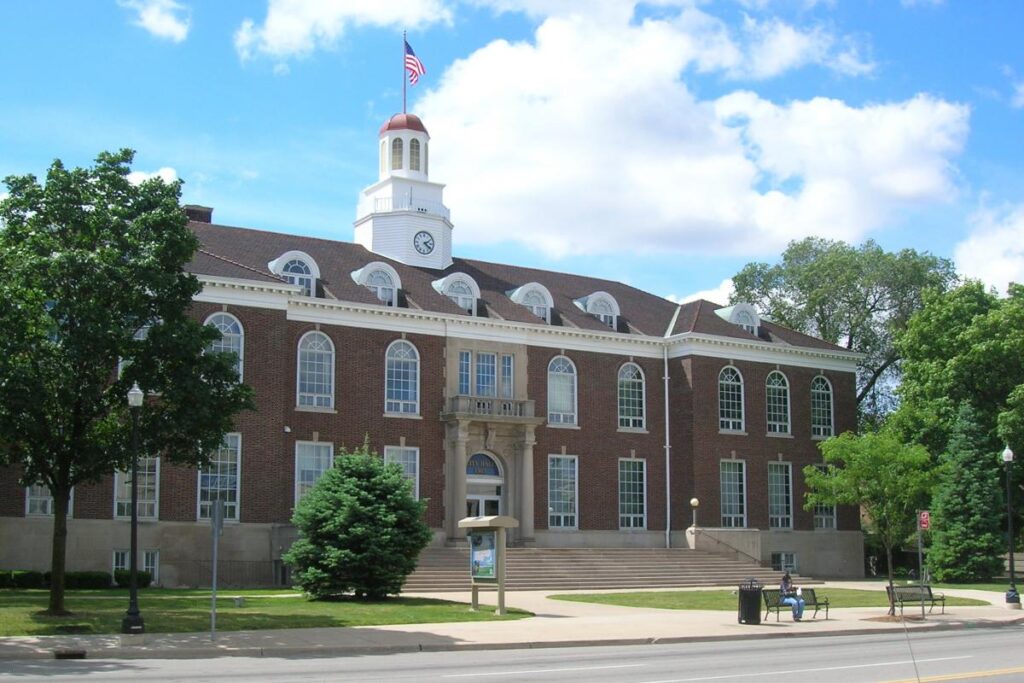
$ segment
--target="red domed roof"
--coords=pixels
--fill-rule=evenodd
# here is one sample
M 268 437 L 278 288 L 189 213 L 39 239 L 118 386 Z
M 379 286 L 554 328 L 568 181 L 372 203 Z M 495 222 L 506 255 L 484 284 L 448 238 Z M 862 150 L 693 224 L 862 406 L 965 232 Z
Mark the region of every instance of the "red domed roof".
M 427 133 L 426 129 L 419 117 L 413 114 L 403 114 L 394 114 L 380 129 L 379 135 L 383 136 L 387 131 L 402 130 L 413 130 Z

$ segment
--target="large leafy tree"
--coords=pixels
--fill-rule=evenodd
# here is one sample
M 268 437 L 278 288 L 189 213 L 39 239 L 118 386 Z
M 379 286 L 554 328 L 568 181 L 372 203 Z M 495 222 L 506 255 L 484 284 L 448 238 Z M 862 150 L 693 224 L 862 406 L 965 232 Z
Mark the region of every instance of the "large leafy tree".
M 889 584 L 893 584 L 893 550 L 901 545 L 916 529 L 916 511 L 924 508 L 935 482 L 935 473 L 931 457 L 921 445 L 905 445 L 893 434 L 881 430 L 858 436 L 848 432 L 820 443 L 826 467 L 809 466 L 804 469 L 808 491 L 805 500 L 805 509 L 812 509 L 816 505 L 860 505 L 868 532 L 875 533 L 886 552 Z
M 351 453 L 341 448 L 332 469 L 325 472 L 314 487 L 302 499 L 297 506 L 292 520 L 300 536 L 283 558 L 293 567 L 295 583 L 314 598 L 327 599 L 350 593 L 358 598 L 380 599 L 399 592 L 408 574 L 414 570 L 420 552 L 430 541 L 431 533 L 423 518 L 425 502 L 416 500 L 398 465 L 387 465 L 365 444 Z
M 130 465 L 130 419 L 125 395 L 135 382 L 149 395 L 139 413 L 141 451 L 182 463 L 201 465 L 231 427 L 234 414 L 251 405 L 251 390 L 238 383 L 233 357 L 203 352 L 220 333 L 189 318 L 188 309 L 201 284 L 182 270 L 198 246 L 179 203 L 180 184 L 153 179 L 134 185 L 128 178 L 133 152 L 101 153 L 92 168 L 67 170 L 58 160 L 50 167 L 44 185 L 31 175 L 6 177 L 9 194 L 0 204 L 0 260 L 5 266 L 0 285 L 0 462 L 19 468 L 22 485 L 43 484 L 55 500 L 49 613 L 63 614 L 68 502 L 73 488 Z
M 958 412 L 958 417 L 948 451 L 941 456 L 942 476 L 931 506 L 933 517 L 932 543 L 928 555 L 928 565 L 934 577 L 940 581 L 987 581 L 1003 569 L 1002 553 L 1005 548 L 999 526 L 1003 503 L 997 473 L 993 465 L 998 458 L 984 446 L 989 440 L 979 429 L 972 409 L 964 404 Z
M 895 336 L 903 329 L 913 313 L 921 308 L 923 293 L 932 290 L 945 291 L 957 278 L 951 261 L 908 249 L 895 253 L 887 252 L 871 240 L 856 248 L 843 242 L 811 237 L 789 243 L 779 264 L 749 263 L 734 278 L 733 303 L 743 301 L 751 303 L 775 322 L 864 354 L 859 367 L 857 401 L 863 417 L 876 417 L 891 410 L 895 404 L 890 391 L 898 383 L 901 357 L 894 343 Z

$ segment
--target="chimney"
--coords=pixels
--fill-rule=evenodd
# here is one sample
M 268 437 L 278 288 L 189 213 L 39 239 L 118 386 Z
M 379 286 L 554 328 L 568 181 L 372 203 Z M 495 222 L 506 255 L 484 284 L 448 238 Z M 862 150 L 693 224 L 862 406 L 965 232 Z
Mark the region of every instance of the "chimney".
M 187 204 L 183 207 L 187 216 L 191 221 L 205 223 L 212 223 L 212 216 L 213 208 L 199 205 Z

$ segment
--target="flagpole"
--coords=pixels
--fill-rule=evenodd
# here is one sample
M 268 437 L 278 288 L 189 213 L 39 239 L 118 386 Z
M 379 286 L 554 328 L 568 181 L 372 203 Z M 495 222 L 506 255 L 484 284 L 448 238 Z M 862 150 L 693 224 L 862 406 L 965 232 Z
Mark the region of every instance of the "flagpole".
M 405 45 L 407 41 L 406 35 L 406 31 L 403 31 L 402 64 L 402 86 L 403 104 L 402 113 L 406 115 L 406 90 L 405 67 Z

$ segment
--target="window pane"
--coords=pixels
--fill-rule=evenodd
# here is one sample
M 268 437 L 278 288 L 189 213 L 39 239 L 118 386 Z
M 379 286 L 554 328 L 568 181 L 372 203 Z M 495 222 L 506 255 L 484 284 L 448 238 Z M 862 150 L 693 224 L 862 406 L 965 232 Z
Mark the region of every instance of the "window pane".
M 644 379 L 639 367 L 632 363 L 624 365 L 620 370 L 618 377 L 618 397 L 619 427 L 643 429 L 645 425 L 644 394 Z
M 418 481 L 418 470 L 419 448 L 406 447 L 386 446 L 384 453 L 384 462 L 390 464 L 397 464 L 401 466 L 404 476 L 410 483 L 414 497 L 419 500 Z
M 333 464 L 333 443 L 311 443 L 301 442 L 296 444 L 296 487 L 295 500 L 296 504 L 316 484 L 319 479 Z
M 819 376 L 812 381 L 811 390 L 811 424 L 813 437 L 828 437 L 833 435 L 832 393 L 830 384 L 825 378 Z
M 768 470 L 769 527 L 776 529 L 787 529 L 792 528 L 792 506 L 791 467 L 790 463 L 768 463 Z
M 720 430 L 733 431 L 743 431 L 743 402 L 742 379 L 736 368 L 728 367 L 722 370 L 719 377 L 719 398 Z
M 419 171 L 420 169 L 420 142 L 416 139 L 410 140 L 410 170 Z
M 548 488 L 549 528 L 577 528 L 577 459 L 572 456 L 549 456 L 548 471 Z
M 227 353 L 234 354 L 236 361 L 236 372 L 240 380 L 242 376 L 243 336 L 241 325 L 233 316 L 223 313 L 218 313 L 207 319 L 206 324 L 215 327 L 221 334 L 221 338 L 211 343 L 209 349 L 210 353 Z
M 238 520 L 238 481 L 240 462 L 240 434 L 227 434 L 223 445 L 211 456 L 210 466 L 200 471 L 199 507 L 199 519 L 211 519 L 211 505 L 214 500 L 224 501 L 224 520 Z
M 641 460 L 623 459 L 619 461 L 619 525 L 621 529 L 638 528 L 646 528 L 645 509 L 645 461 Z
M 746 526 L 745 513 L 745 478 L 744 474 L 745 462 L 732 460 L 720 462 L 721 490 L 721 527 L 741 528 Z
M 788 384 L 786 378 L 780 372 L 773 372 L 767 377 L 766 388 L 767 421 L 768 433 L 790 434 Z
M 300 344 L 298 376 L 299 376 L 298 405 L 316 407 L 333 408 L 333 347 L 326 335 L 319 333 L 311 333 L 302 338 Z
M 496 395 L 496 355 L 491 353 L 478 353 L 476 359 L 476 395 L 492 397 Z
M 511 399 L 514 395 L 513 376 L 513 355 L 504 354 L 501 360 L 501 398 Z
M 139 457 L 137 468 L 138 484 L 138 518 L 155 519 L 157 516 L 159 457 Z M 115 501 L 116 505 L 115 514 L 119 517 L 131 517 L 131 478 L 130 471 L 115 472 Z
M 576 424 L 576 381 L 575 368 L 566 357 L 557 357 L 549 363 L 548 382 L 548 421 L 552 424 Z
M 458 377 L 459 385 L 458 393 L 461 395 L 469 395 L 470 391 L 471 377 L 470 378 L 471 368 L 471 352 L 467 351 L 460 351 L 459 356 L 459 373 Z
M 397 342 L 392 344 L 387 353 L 386 382 L 386 398 L 385 413 L 418 414 L 419 410 L 418 398 L 419 368 L 418 355 L 414 346 L 406 342 Z

